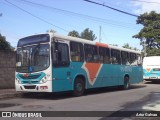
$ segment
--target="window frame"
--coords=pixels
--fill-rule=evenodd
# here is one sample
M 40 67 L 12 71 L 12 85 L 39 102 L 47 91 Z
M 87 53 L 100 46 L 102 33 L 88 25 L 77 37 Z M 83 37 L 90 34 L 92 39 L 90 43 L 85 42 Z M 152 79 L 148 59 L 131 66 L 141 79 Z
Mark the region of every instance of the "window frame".
M 126 51 L 121 51 L 121 61 L 122 65 L 130 65 L 130 53 Z M 127 57 L 127 60 L 124 64 L 124 60 L 126 60 Z M 124 59 L 124 53 L 126 54 Z
M 70 57 L 72 62 L 84 62 L 84 51 L 83 44 L 79 42 L 71 41 L 70 42 Z M 78 47 L 79 46 L 80 47 L 80 51 L 77 52 L 80 54 L 72 55 L 73 54 L 71 48 L 72 50 L 72 44 L 78 45 L 76 46 Z M 80 60 L 73 60 L 73 57 L 71 56 L 73 56 L 77 57 L 75 56 L 80 57 L 78 59 Z M 76 59 L 76 58 L 75 57 L 75 59 Z
M 110 64 L 112 62 L 110 61 L 110 49 L 105 47 L 99 47 L 99 61 L 100 61 L 100 63 L 103 63 L 103 64 Z M 108 59 L 105 60 L 106 57 L 108 57 Z M 104 57 L 101 59 L 101 57 Z M 104 52 L 102 53 L 102 52 Z M 107 53 L 109 53 L 107 54 Z M 102 60 L 103 59 L 103 60 Z
M 86 44 L 84 44 L 85 57 L 85 61 L 88 62 L 95 63 L 99 63 L 99 58 L 98 47 L 94 45 Z M 89 51 L 89 49 L 90 49 L 90 50 Z
M 130 53 L 130 64 L 133 66 L 137 66 L 138 64 L 138 58 L 136 53 Z M 133 54 L 134 56 L 135 54 L 134 58 L 135 57 L 133 60 Z M 134 63 L 135 63 L 135 64 L 134 65 Z
M 67 43 L 65 43 L 58 41 L 54 41 L 52 44 L 52 63 L 54 67 L 68 67 L 70 64 L 69 47 Z M 59 49 L 58 51 L 59 47 L 58 49 L 59 45 L 63 45 L 62 44 L 66 46 L 67 48 L 67 52 L 66 50 L 67 54 L 67 59 L 68 60 L 64 61 L 63 62 L 58 60 L 60 58 L 57 58 L 61 56 L 59 56 L 61 51 L 59 53 Z M 62 55 L 61 57 L 63 57 Z
M 116 49 L 111 49 L 111 62 L 112 62 L 112 64 L 118 64 L 118 65 L 121 65 L 123 63 L 121 62 L 121 51 Z M 117 60 L 117 56 L 119 56 Z M 117 62 L 113 62 L 113 61 L 117 61 Z M 113 53 L 113 52 L 115 52 Z M 113 54 L 115 54 L 113 55 Z M 120 54 L 118 55 L 118 54 Z M 114 57 L 114 58 L 113 58 Z

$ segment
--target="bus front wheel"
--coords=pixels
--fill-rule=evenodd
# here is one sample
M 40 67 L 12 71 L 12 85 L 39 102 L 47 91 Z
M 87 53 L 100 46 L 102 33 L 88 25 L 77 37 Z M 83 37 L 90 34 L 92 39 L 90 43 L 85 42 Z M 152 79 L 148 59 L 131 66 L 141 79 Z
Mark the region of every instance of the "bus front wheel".
M 130 86 L 129 81 L 129 76 L 125 76 L 124 79 L 124 83 L 123 87 L 125 90 L 129 89 L 129 84 Z
M 85 85 L 84 81 L 81 77 L 77 77 L 74 83 L 74 86 L 73 95 L 77 97 L 83 95 L 85 89 Z

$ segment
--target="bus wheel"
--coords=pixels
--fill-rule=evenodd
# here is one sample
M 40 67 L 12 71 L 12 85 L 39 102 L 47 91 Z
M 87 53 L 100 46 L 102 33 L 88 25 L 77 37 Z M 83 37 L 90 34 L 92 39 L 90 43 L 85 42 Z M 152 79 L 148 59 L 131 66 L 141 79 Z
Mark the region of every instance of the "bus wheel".
M 78 77 L 77 77 L 74 83 L 74 86 L 73 95 L 77 97 L 83 95 L 85 88 L 85 84 L 82 78 Z
M 127 90 L 128 88 L 129 90 L 129 76 L 125 76 L 124 78 L 124 82 L 123 89 Z

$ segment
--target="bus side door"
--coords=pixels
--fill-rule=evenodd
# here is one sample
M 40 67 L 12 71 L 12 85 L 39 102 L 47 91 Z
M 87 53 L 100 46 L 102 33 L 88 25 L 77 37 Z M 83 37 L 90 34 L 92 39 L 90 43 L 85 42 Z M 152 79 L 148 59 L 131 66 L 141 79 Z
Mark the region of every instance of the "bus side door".
M 52 85 L 53 87 L 53 92 L 66 91 L 70 90 L 72 89 L 72 85 L 71 74 L 70 67 L 69 50 L 69 45 L 68 41 L 62 40 L 54 40 L 54 42 L 52 44 L 52 55 L 53 67 L 52 71 L 53 81 Z

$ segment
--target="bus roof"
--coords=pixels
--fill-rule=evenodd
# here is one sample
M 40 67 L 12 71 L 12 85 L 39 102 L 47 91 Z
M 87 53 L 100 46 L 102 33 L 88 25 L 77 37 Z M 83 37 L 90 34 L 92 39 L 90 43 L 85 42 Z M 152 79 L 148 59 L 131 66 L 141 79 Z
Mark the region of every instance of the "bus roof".
M 94 41 L 92 41 L 80 38 L 69 36 L 67 36 L 61 35 L 55 32 L 50 32 L 46 33 L 41 33 L 28 36 L 26 37 L 30 37 L 36 35 L 49 34 L 49 35 L 54 37 L 55 38 L 64 39 L 70 41 L 80 42 L 86 44 L 94 45 L 108 48 L 111 48 L 123 51 L 130 52 L 138 54 L 142 54 L 141 53 L 140 51 L 137 51 L 125 48 L 115 46 L 107 44 Z
M 95 42 L 97 41 L 92 41 L 80 38 L 69 36 L 64 36 L 56 33 L 55 32 L 53 36 L 56 38 L 63 39 L 70 41 L 74 41 L 88 44 L 99 46 L 109 48 L 111 48 L 124 51 L 129 52 L 138 53 L 136 54 L 141 54 L 141 52 L 139 51 L 137 51 L 125 48 L 115 46 L 106 44 L 105 43 Z

